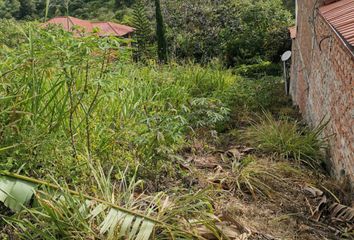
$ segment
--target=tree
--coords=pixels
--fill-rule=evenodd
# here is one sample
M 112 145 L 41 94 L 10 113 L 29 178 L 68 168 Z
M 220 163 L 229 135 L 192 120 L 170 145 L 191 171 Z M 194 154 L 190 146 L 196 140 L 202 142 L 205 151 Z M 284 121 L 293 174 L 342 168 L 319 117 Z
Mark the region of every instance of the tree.
M 135 56 L 137 60 L 141 60 L 144 56 L 145 57 L 149 55 L 149 45 L 151 34 L 150 22 L 146 14 L 146 10 L 144 4 L 141 2 L 143 1 L 139 1 L 135 4 L 132 15 L 132 26 L 136 29 L 135 33 L 136 43 L 136 47 Z
M 283 0 L 284 5 L 286 8 L 287 9 L 295 16 L 295 1 L 291 0 Z
M 135 0 L 114 0 L 114 5 L 115 9 L 119 9 L 125 7 L 131 7 L 135 2 Z
M 13 18 L 17 18 L 20 8 L 20 2 L 17 0 L 0 0 L 0 18 L 4 18 L 8 19 Z
M 167 61 L 167 44 L 165 36 L 165 32 L 163 18 L 161 11 L 161 9 L 160 0 L 155 0 L 156 23 L 157 46 L 159 48 L 157 49 L 158 53 L 158 59 L 160 63 L 166 63 Z
M 262 60 L 279 61 L 279 56 L 283 51 L 288 50 L 287 42 L 288 38 L 287 28 L 291 23 L 292 18 L 291 14 L 284 6 L 282 0 L 243 0 L 235 3 L 234 7 L 239 10 L 238 17 L 239 15 L 240 26 L 237 34 L 233 33 L 226 34 L 224 41 L 225 41 L 225 53 L 227 65 L 232 66 L 242 64 L 256 64 L 261 62 Z
M 225 43 L 225 35 L 236 36 L 240 30 L 239 25 L 238 8 L 231 7 L 235 0 L 193 0 L 189 1 L 179 0 L 165 0 L 165 10 L 167 13 L 164 18 L 166 27 L 166 37 L 169 44 L 169 54 L 178 59 L 190 59 L 195 62 L 206 63 L 214 58 L 221 57 Z
M 20 5 L 18 17 L 20 19 L 29 19 L 33 18 L 36 12 L 36 7 L 34 2 L 32 1 L 34 0 L 20 0 Z

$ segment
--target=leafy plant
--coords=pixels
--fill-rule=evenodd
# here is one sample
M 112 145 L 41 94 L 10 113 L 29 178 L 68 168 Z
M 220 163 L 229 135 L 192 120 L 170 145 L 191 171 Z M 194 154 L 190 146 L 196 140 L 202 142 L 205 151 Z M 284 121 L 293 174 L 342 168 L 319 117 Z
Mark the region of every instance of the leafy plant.
M 30 182 L 27 182 L 23 180 L 19 180 L 14 181 L 14 179 L 2 176 L 0 179 L 0 202 L 4 203 L 4 205 L 13 211 L 17 211 L 21 210 L 23 206 L 29 204 L 35 191 L 35 189 L 36 185 Z
M 284 84 L 281 77 L 270 76 L 266 76 L 259 78 L 245 78 L 238 76 L 231 86 L 220 92 L 220 97 L 223 103 L 230 108 L 230 125 L 249 125 L 249 119 L 254 119 L 254 114 L 261 114 L 265 109 L 278 117 L 283 117 L 284 115 L 296 119 L 298 118 L 297 112 L 294 108 L 289 97 L 285 95 L 284 88 Z
M 268 61 L 264 61 L 262 62 L 257 64 L 247 65 L 243 64 L 237 67 L 235 71 L 235 73 L 239 75 L 254 78 L 258 78 L 263 76 L 261 75 L 280 76 L 281 74 L 281 70 L 280 65 L 272 63 Z
M 193 123 L 192 127 L 197 128 L 215 128 L 217 124 L 225 123 L 228 118 L 230 110 L 224 106 L 220 100 L 216 99 L 197 98 L 192 100 L 191 105 L 191 111 L 190 122 Z

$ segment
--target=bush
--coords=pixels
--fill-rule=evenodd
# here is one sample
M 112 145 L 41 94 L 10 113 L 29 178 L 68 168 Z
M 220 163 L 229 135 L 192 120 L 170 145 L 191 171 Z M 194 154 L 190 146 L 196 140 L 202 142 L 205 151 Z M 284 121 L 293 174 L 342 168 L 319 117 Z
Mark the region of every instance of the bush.
M 323 159 L 323 153 L 322 151 L 326 146 L 324 139 L 320 136 L 325 124 L 323 124 L 315 129 L 301 128 L 297 122 L 288 121 L 287 119 L 278 121 L 269 113 L 265 113 L 263 118 L 261 117 L 259 122 L 255 123 L 246 130 L 246 137 L 249 142 L 260 150 L 266 153 L 275 153 L 287 159 L 292 159 L 298 161 L 302 161 L 312 166 L 319 165 Z
M 167 36 L 170 48 L 170 55 L 178 59 L 192 59 L 198 62 L 205 63 L 216 57 L 220 57 L 226 66 L 236 66 L 242 64 L 252 64 L 257 63 L 260 59 L 273 60 L 279 61 L 279 54 L 289 49 L 289 45 L 287 27 L 293 21 L 290 12 L 285 9 L 281 0 L 223 0 L 215 1 L 195 0 L 191 1 L 171 0 L 166 0 L 164 8 L 167 13 L 165 17 Z
M 244 65 L 246 64 L 241 65 L 234 70 L 235 74 L 251 78 L 258 78 L 264 76 L 280 76 L 282 72 L 282 70 L 279 64 L 275 64 L 268 61 L 262 61 L 262 62 L 258 64 Z
M 284 92 L 284 84 L 281 77 L 268 76 L 257 79 L 252 79 L 241 77 L 239 76 L 232 86 L 221 93 L 221 99 L 231 110 L 231 115 L 232 123 L 237 123 L 247 118 L 256 112 L 260 113 L 266 109 L 276 115 L 281 115 L 283 111 L 284 106 L 288 106 L 286 113 L 292 115 L 296 116 L 292 107 L 291 100 Z

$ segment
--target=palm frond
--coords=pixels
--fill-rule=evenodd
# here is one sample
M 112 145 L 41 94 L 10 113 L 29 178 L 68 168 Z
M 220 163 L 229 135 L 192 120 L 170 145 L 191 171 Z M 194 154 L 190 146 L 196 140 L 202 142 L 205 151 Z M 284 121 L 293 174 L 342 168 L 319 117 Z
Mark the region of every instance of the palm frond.
M 0 177 L 0 201 L 4 203 L 5 206 L 9 208 L 13 211 L 15 212 L 21 210 L 21 208 L 25 205 L 29 204 L 30 201 L 35 191 L 36 185 L 30 182 L 25 181 L 4 176 Z
M 85 195 L 79 193 L 71 190 L 63 189 L 57 186 L 38 180 L 15 174 L 1 172 L 2 176 L 0 179 L 0 201 L 12 210 L 16 212 L 20 211 L 25 205 L 28 205 L 35 194 L 42 208 L 47 208 L 51 218 L 58 217 L 53 215 L 65 216 L 69 213 L 61 213 L 65 210 L 65 205 L 68 206 L 68 212 L 70 211 L 74 214 L 78 215 L 82 215 L 85 210 L 89 210 L 86 218 L 88 222 L 95 222 L 99 227 L 100 234 L 103 235 L 107 234 L 107 239 L 113 239 L 118 235 L 132 239 L 149 240 L 154 228 L 158 224 L 162 224 L 161 222 L 149 216 L 144 215 L 100 199 Z M 41 185 L 59 190 L 62 195 L 54 200 L 51 194 L 39 191 L 42 194 L 36 194 L 36 188 Z M 84 203 L 80 203 L 79 197 L 82 197 Z M 99 222 L 103 215 L 103 221 Z M 78 213 L 73 212 L 76 208 Z M 24 222 L 21 225 L 29 224 Z M 72 196 L 76 196 L 76 201 Z
M 210 204 L 203 197 L 202 192 L 178 198 L 172 203 L 165 194 L 161 193 L 154 196 L 147 196 L 143 198 L 129 199 L 130 203 L 123 203 L 127 196 L 123 193 L 121 198 L 117 197 L 124 207 L 115 203 L 91 196 L 36 179 L 16 174 L 0 171 L 0 188 L 6 196 L 2 195 L 1 201 L 10 206 L 13 210 L 18 212 L 15 216 L 10 218 L 6 217 L 5 220 L 14 227 L 18 227 L 26 239 L 35 239 L 39 236 L 35 229 L 41 228 L 40 239 L 56 239 L 56 233 L 66 236 L 60 239 L 102 239 L 115 239 L 122 238 L 126 239 L 147 240 L 155 237 L 156 232 L 173 238 L 184 237 L 189 239 L 200 238 L 199 232 L 193 228 L 201 223 L 216 232 L 218 231 L 215 225 L 216 217 L 211 219 Z M 35 197 L 39 207 L 35 208 L 25 208 L 25 211 L 20 211 L 24 205 L 29 205 L 31 197 Z M 136 184 L 126 182 L 125 186 L 133 186 Z M 20 192 L 25 196 L 18 196 L 16 192 Z M 11 189 L 16 189 L 12 194 Z M 182 219 L 189 219 L 188 222 Z M 33 218 L 33 222 L 28 217 Z

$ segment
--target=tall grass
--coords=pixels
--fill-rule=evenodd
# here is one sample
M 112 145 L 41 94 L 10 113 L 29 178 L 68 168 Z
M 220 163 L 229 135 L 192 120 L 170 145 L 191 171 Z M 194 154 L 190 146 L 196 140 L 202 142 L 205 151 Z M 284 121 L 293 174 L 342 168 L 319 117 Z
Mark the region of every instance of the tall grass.
M 186 144 L 185 136 L 193 129 L 200 128 L 213 129 L 219 124 L 227 120 L 229 113 L 228 107 L 222 99 L 222 93 L 231 87 L 237 79 L 230 72 L 220 69 L 206 68 L 196 65 L 186 65 L 180 66 L 172 64 L 164 66 L 154 65 L 144 66 L 131 62 L 131 49 L 121 46 L 124 40 L 106 38 L 102 39 L 92 36 L 77 38 L 60 29 L 53 28 L 43 30 L 35 25 L 17 26 L 21 43 L 15 46 L 3 41 L 7 48 L 0 53 L 0 77 L 1 85 L 0 94 L 1 98 L 0 115 L 1 121 L 0 130 L 1 148 L 18 145 L 14 151 L 1 151 L 2 158 L 7 160 L 1 165 L 11 171 L 19 168 L 28 173 L 43 177 L 48 172 L 58 177 L 79 176 L 64 180 L 71 182 L 79 181 L 80 176 L 89 174 L 89 169 L 79 156 L 89 153 L 90 157 L 100 159 L 104 164 L 124 166 L 128 163 L 132 165 L 142 164 L 144 168 L 153 169 L 168 162 L 169 156 Z
M 246 130 L 246 135 L 249 142 L 262 151 L 268 153 L 275 153 L 287 159 L 292 159 L 298 161 L 302 161 L 312 166 L 317 166 L 322 162 L 324 157 L 323 152 L 326 146 L 326 141 L 321 135 L 322 131 L 326 124 L 322 124 L 314 129 L 306 128 L 302 127 L 296 122 L 285 119 L 286 120 L 277 120 L 269 113 L 265 113 L 264 116 L 260 117 L 258 122 L 253 123 L 253 125 Z

